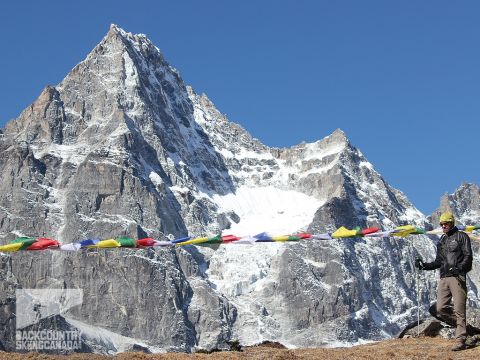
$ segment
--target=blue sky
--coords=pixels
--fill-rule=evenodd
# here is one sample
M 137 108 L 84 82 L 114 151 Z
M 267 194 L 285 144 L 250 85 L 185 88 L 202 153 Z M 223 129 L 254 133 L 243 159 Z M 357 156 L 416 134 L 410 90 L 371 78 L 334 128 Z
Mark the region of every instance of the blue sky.
M 167 60 L 198 93 L 205 92 L 221 111 L 267 145 L 279 147 L 291 146 L 303 141 L 311 142 L 327 136 L 337 128 L 344 130 L 354 146 L 360 149 L 390 184 L 404 192 L 421 211 L 428 214 L 438 207 L 440 196 L 454 191 L 464 181 L 480 184 L 480 171 L 477 164 L 480 142 L 480 46 L 480 1 L 408 0 L 397 1 L 247 0 L 242 1 L 216 0 L 137 1 L 110 0 L 77 2 L 54 0 L 41 2 L 20 0 L 0 3 L 0 29 L 2 36 L 0 66 L 3 72 L 0 84 L 0 126 L 15 117 L 35 99 L 47 84 L 57 85 L 69 71 L 88 54 L 107 32 L 110 24 L 115 23 L 129 32 L 146 34 L 162 52 Z

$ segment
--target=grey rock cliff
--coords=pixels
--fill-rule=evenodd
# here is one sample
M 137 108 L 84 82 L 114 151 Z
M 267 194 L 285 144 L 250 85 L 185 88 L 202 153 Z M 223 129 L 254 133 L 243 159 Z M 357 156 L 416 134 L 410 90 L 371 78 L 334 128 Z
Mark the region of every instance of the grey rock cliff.
M 18 282 L 12 272 L 12 259 L 8 256 L 1 255 L 0 258 L 0 350 L 5 351 L 13 349 L 15 345 L 14 341 L 15 327 L 15 290 L 18 286 Z

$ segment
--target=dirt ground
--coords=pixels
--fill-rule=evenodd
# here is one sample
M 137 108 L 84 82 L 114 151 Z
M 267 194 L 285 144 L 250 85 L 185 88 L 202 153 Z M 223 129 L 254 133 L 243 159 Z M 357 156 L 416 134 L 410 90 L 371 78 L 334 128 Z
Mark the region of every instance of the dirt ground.
M 68 356 L 54 355 L 48 355 L 36 353 L 21 354 L 0 352 L 0 359 L 17 360 L 81 360 L 85 359 L 92 360 L 125 360 L 129 359 L 140 360 L 183 360 L 204 359 L 208 360 L 221 359 L 247 359 L 258 360 L 262 359 L 275 360 L 309 359 L 330 360 L 348 359 L 352 360 L 361 359 L 400 359 L 405 360 L 409 359 L 428 360 L 480 359 L 480 347 L 472 348 L 457 352 L 449 351 L 454 341 L 434 338 L 407 339 L 396 339 L 347 348 L 334 348 L 296 349 L 292 350 L 262 346 L 245 348 L 242 352 L 217 352 L 209 354 L 195 354 L 173 353 L 162 354 L 124 353 L 114 356 L 105 356 L 89 354 L 76 354 Z

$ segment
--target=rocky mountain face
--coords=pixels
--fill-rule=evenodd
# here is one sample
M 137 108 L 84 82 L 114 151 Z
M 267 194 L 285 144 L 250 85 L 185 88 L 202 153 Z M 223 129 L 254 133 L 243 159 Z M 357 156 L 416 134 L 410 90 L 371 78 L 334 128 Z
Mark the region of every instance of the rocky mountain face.
M 13 335 L 15 332 L 15 290 L 19 285 L 12 272 L 12 260 L 10 256 L 6 256 L 2 254 L 0 257 L 0 310 L 1 308 L 0 317 L 0 351 L 5 351 L 13 348 Z
M 451 211 L 460 225 L 469 225 L 478 224 L 480 221 L 480 187 L 476 184 L 468 183 L 464 183 L 452 194 L 444 194 L 441 199 L 439 208 L 431 215 L 429 219 L 433 225 L 438 224 L 441 213 L 445 211 Z
M 379 226 L 387 230 L 403 224 L 428 225 L 428 221 L 401 192 L 389 186 L 340 129 L 320 141 L 281 149 L 267 147 L 220 113 L 206 96 L 185 85 L 177 71 L 170 67 L 158 49 L 143 35 L 132 35 L 113 25 L 105 37 L 86 58 L 73 69 L 59 85 L 46 87 L 37 100 L 4 128 L 0 137 L 0 239 L 3 243 L 19 235 L 46 236 L 66 242 L 88 238 L 109 238 L 122 235 L 159 238 L 232 232 L 238 235 L 255 234 L 265 230 L 277 234 L 306 230 L 316 233 L 330 231 L 339 226 Z M 108 353 L 143 347 L 156 351 L 222 347 L 234 339 L 245 345 L 272 339 L 294 347 L 345 344 L 392 337 L 416 316 L 416 280 L 413 262 L 418 253 L 427 258 L 434 253 L 435 240 L 422 235 L 409 238 L 361 239 L 244 245 L 223 245 L 218 248 L 187 247 L 140 250 L 121 249 L 73 253 L 53 252 L 22 252 L 0 257 L 2 346 L 14 351 L 14 317 L 15 288 L 84 289 L 83 304 L 62 315 L 61 323 L 80 330 L 90 350 Z M 457 214 L 478 222 L 478 203 L 467 203 L 473 188 L 453 197 Z M 435 289 L 434 273 L 422 274 L 421 309 L 426 312 Z M 479 270 L 471 272 L 470 307 L 480 308 L 478 289 Z

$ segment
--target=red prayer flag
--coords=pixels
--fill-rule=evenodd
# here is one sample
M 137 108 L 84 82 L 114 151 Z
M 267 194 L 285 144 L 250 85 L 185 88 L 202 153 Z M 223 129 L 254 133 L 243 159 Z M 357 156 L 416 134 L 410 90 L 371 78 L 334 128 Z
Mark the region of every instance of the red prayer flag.
M 56 248 L 60 246 L 59 242 L 55 240 L 47 238 L 38 238 L 36 242 L 29 246 L 26 250 L 42 250 L 50 248 Z
M 157 243 L 156 242 L 153 238 L 144 238 L 137 240 L 137 247 L 148 247 L 153 246 Z
M 365 235 L 378 232 L 380 229 L 376 227 L 370 227 L 372 228 L 368 228 L 361 230 L 361 234 Z
M 301 239 L 308 239 L 312 238 L 312 235 L 308 233 L 300 233 L 292 235 Z
M 222 241 L 225 242 L 231 242 L 236 241 L 240 239 L 241 238 L 234 235 L 224 235 L 226 236 L 222 236 Z

